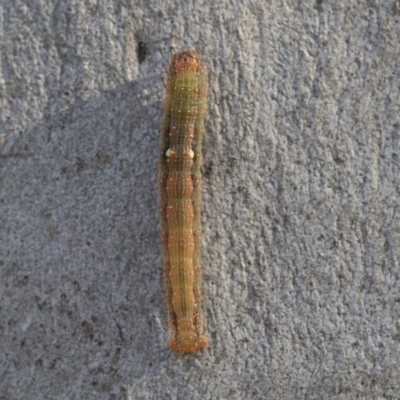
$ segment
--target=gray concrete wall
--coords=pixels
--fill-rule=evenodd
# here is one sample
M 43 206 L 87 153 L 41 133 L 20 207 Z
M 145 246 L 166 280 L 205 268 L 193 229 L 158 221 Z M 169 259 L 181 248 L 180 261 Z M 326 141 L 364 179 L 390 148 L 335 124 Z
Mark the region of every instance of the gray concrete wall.
M 47 1 L 0 0 L 1 57 L 0 70 L 0 275 L 0 399 L 396 399 L 400 398 L 400 217 L 399 213 L 400 101 L 400 12 L 393 1 L 267 0 L 206 1 L 74 0 Z M 161 271 L 156 176 L 161 106 L 165 85 L 165 72 L 173 52 L 192 48 L 201 53 L 209 69 L 210 92 L 203 152 L 203 235 L 204 307 L 211 347 L 196 356 L 178 356 L 166 350 L 167 328 Z M 146 57 L 137 55 L 140 41 L 148 48 Z

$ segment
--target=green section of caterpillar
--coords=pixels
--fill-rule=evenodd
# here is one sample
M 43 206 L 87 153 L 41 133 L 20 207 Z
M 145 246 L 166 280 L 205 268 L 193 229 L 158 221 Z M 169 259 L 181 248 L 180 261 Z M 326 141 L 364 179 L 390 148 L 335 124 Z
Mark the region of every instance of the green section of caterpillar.
M 195 50 L 174 54 L 169 70 L 161 129 L 159 165 L 159 180 L 160 208 L 163 254 L 163 265 L 165 281 L 170 335 L 168 345 L 171 350 L 186 353 L 192 353 L 208 345 L 208 340 L 203 334 L 203 315 L 201 309 L 201 214 L 201 143 L 204 130 L 204 118 L 206 107 L 207 83 L 207 70 Z

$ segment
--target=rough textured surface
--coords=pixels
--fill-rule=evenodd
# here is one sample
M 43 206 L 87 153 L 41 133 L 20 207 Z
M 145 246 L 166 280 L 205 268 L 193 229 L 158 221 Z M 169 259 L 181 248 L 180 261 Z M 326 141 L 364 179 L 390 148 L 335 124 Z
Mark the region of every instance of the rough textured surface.
M 400 99 L 400 12 L 393 1 L 260 0 L 208 2 L 198 1 L 3 0 L 0 4 L 1 53 L 0 74 L 0 160 L 1 166 L 0 263 L 0 399 L 398 399 L 400 392 L 400 217 L 399 213 Z M 203 254 L 205 330 L 211 337 L 211 346 L 197 356 L 179 356 L 166 350 L 167 324 L 162 281 L 156 181 L 161 103 L 171 52 L 195 48 L 208 64 L 210 85 L 203 156 Z

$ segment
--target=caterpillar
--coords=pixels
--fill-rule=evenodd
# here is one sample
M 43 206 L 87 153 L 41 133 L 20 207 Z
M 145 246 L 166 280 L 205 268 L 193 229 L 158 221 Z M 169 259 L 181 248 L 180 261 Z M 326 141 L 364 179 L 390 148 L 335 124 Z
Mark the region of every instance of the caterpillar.
M 160 140 L 159 169 L 158 173 L 160 217 L 163 255 L 162 260 L 164 274 L 168 312 L 169 337 L 168 346 L 170 350 L 185 353 L 193 353 L 208 345 L 208 338 L 203 335 L 203 314 L 201 308 L 201 161 L 201 145 L 204 129 L 207 89 L 207 69 L 196 51 L 190 50 L 173 55 L 167 78 L 167 83 L 162 116 Z

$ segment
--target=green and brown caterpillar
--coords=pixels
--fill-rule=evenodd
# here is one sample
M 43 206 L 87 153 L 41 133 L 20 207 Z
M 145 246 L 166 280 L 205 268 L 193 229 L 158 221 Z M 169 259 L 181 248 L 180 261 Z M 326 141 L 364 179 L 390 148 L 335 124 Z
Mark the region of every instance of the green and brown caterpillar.
M 186 353 L 192 353 L 208 345 L 208 339 L 203 334 L 203 316 L 201 308 L 201 149 L 202 138 L 204 131 L 204 118 L 206 109 L 207 81 L 207 69 L 196 51 L 190 50 L 173 55 L 171 64 L 169 69 L 161 128 L 159 164 L 159 177 L 160 211 L 163 254 L 163 267 L 165 280 L 170 336 L 168 346 L 171 350 Z

